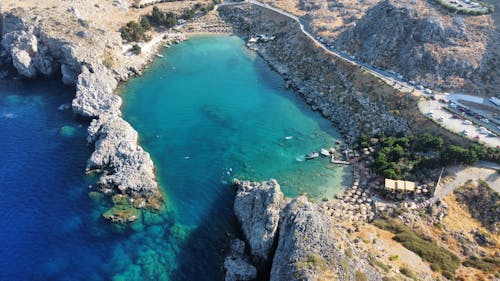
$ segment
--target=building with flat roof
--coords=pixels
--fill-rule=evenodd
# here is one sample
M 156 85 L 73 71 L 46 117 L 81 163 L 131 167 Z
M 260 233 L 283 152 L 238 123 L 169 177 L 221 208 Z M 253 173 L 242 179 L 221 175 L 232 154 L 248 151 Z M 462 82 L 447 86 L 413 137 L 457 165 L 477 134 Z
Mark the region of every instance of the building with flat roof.
M 415 182 L 409 181 L 386 179 L 385 180 L 385 189 L 390 192 L 415 192 L 416 186 Z

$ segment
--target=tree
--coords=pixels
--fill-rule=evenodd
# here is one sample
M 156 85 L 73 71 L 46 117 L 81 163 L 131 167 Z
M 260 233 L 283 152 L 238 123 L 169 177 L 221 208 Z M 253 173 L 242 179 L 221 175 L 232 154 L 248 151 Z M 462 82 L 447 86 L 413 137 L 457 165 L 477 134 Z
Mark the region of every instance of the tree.
M 138 44 L 134 44 L 132 47 L 132 49 L 136 54 L 140 54 L 141 52 L 141 48 Z
M 140 21 L 140 23 L 143 29 L 147 31 L 151 29 L 151 24 L 147 17 L 142 17 Z

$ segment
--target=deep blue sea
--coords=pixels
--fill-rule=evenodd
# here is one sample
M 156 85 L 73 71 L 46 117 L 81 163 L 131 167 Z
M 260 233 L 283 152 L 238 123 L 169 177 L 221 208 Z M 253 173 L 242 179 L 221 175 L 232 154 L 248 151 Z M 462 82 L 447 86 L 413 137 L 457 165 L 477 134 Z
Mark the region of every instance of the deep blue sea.
M 324 147 L 331 147 L 340 138 L 329 122 L 315 113 L 290 91 L 285 89 L 283 80 L 258 57 L 246 49 L 242 40 L 232 36 L 195 37 L 186 42 L 164 50 L 164 58 L 157 59 L 143 75 L 121 86 L 120 92 L 125 102 L 123 115 L 138 131 L 144 148 L 150 153 L 156 165 L 158 178 L 167 198 L 167 208 L 163 220 L 145 219 L 143 224 L 133 226 L 135 231 L 115 234 L 101 219 L 103 208 L 88 197 L 94 179 L 84 175 L 85 163 L 91 152 L 85 142 L 87 122 L 74 116 L 70 110 L 57 110 L 61 104 L 70 103 L 74 90 L 63 86 L 57 81 L 22 81 L 0 80 L 0 275 L 1 280 L 223 280 L 222 262 L 229 237 L 239 235 L 232 210 L 234 191 L 230 183 L 233 177 L 256 180 L 278 179 L 286 195 L 291 197 L 305 192 L 317 200 L 334 194 L 350 181 L 344 168 L 329 164 L 326 157 L 304 162 L 303 154 Z

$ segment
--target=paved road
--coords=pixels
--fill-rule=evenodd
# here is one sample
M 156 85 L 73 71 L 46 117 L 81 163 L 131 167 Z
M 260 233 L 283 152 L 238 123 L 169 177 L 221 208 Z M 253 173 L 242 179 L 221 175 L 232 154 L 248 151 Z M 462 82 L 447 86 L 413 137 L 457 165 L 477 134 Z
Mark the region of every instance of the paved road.
M 377 77 L 383 80 L 394 88 L 400 91 L 406 91 L 418 97 L 424 96 L 424 93 L 413 85 L 401 79 L 394 73 L 384 70 L 379 69 L 373 66 L 360 61 L 344 53 L 334 50 L 323 43 L 317 38 L 313 36 L 311 32 L 307 30 L 306 26 L 300 18 L 285 11 L 275 7 L 260 2 L 255 0 L 247 0 L 240 2 L 232 2 L 219 4 L 219 6 L 226 6 L 248 4 L 256 5 L 278 13 L 291 19 L 298 23 L 301 31 L 305 35 L 318 46 L 328 53 L 351 64 L 359 67 Z M 470 139 L 478 135 L 474 133 L 478 127 L 472 126 L 469 128 L 464 128 L 464 124 L 460 121 L 456 122 L 451 117 L 452 115 L 441 109 L 441 105 L 430 102 L 419 107 L 422 114 L 435 110 L 439 112 L 442 117 L 447 117 L 444 125 L 456 133 L 460 133 L 465 129 L 469 129 L 473 133 L 469 137 Z M 500 138 L 483 138 L 482 141 L 491 146 L 496 147 L 500 144 Z
M 390 73 L 387 71 L 381 70 L 353 58 L 346 54 L 334 50 L 323 43 L 311 34 L 311 32 L 307 30 L 301 19 L 296 16 L 278 8 L 253 0 L 248 0 L 240 2 L 232 2 L 219 4 L 219 6 L 229 6 L 247 4 L 252 4 L 274 11 L 291 19 L 298 23 L 301 31 L 305 35 L 321 48 L 328 53 L 347 62 L 359 67 L 377 77 L 385 81 L 390 85 L 397 89 L 397 90 L 410 92 L 417 96 L 423 94 L 422 92 L 405 81 L 398 79 L 396 74 Z

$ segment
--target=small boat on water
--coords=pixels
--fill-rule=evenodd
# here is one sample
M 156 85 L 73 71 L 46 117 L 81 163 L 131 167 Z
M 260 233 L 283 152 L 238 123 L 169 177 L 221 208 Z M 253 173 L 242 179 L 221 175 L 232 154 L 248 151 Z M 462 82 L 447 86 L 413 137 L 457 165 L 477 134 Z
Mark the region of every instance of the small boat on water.
M 156 57 L 163 58 L 164 56 L 160 54 L 156 54 Z
M 319 153 L 315 151 L 314 151 L 312 152 L 311 152 L 305 155 L 307 156 L 305 156 L 306 160 L 308 160 L 313 159 L 319 157 Z
M 326 150 L 328 149 L 322 148 L 320 152 L 321 154 L 322 155 L 326 157 L 329 157 L 330 155 L 330 151 Z
M 285 139 L 288 140 L 294 139 L 293 138 L 293 136 L 286 136 Z

